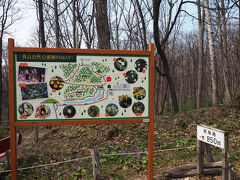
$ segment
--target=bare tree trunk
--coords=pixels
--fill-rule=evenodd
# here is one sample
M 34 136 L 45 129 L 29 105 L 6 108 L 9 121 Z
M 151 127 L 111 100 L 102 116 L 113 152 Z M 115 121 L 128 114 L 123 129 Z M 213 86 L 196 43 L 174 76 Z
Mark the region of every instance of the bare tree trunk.
M 108 21 L 107 10 L 107 0 L 94 0 L 96 11 L 96 23 L 98 39 L 98 48 L 103 49 L 111 49 L 110 42 L 110 33 Z
M 136 2 L 138 10 L 142 25 L 143 36 L 144 50 L 147 50 L 147 45 L 146 32 L 146 28 L 145 21 L 141 8 L 139 1 L 140 0 L 136 0 Z
M 223 43 L 224 45 L 223 38 L 223 32 L 222 27 L 220 10 L 218 10 L 217 13 L 217 22 L 219 34 L 218 37 L 219 37 L 218 40 L 220 51 L 220 61 L 223 65 L 222 67 L 223 79 L 225 90 L 225 95 L 226 101 L 227 103 L 231 102 L 230 94 L 227 82 L 227 73 L 226 64 L 227 66 L 226 58 L 227 58 L 225 53 L 227 52 L 223 49 L 225 49 Z
M 214 50 L 213 43 L 213 35 L 211 19 L 209 9 L 208 0 L 204 0 L 204 4 L 206 17 L 206 20 L 208 32 L 208 40 L 209 44 L 210 62 L 211 74 L 212 90 L 212 101 L 215 106 L 218 102 L 218 97 L 217 93 L 218 89 L 217 84 L 217 77 L 216 66 L 216 62 Z
M 17 0 L 3 0 L 5 1 L 0 1 L 0 41 L 0 122 L 2 119 L 2 107 L 6 107 L 7 109 L 7 106 L 2 106 L 3 102 L 3 98 L 7 98 L 5 97 L 3 97 L 3 65 L 2 67 L 3 61 L 3 45 L 4 35 L 5 35 L 7 30 L 18 20 L 20 19 L 20 17 L 18 13 L 19 11 L 15 6 L 17 2 Z
M 227 42 L 227 32 L 226 17 L 224 0 L 221 0 L 221 9 L 222 7 L 221 14 L 222 12 L 223 29 L 222 33 L 223 39 L 223 53 L 224 67 L 223 72 L 224 78 L 225 90 L 226 102 L 229 103 L 231 102 L 231 97 L 229 87 L 227 76 L 228 76 L 228 59 Z
M 112 2 L 110 2 L 114 5 L 114 9 L 113 12 L 114 10 L 115 20 L 115 29 L 116 27 L 115 32 L 116 34 L 114 39 L 116 42 L 116 49 L 118 50 L 120 47 L 120 39 L 119 35 L 120 35 L 119 33 L 120 25 L 122 18 L 123 14 L 123 10 L 120 6 L 118 0 L 112 0 Z M 120 12 L 119 14 L 119 10 L 120 8 Z
M 154 99 L 155 111 L 154 109 L 155 115 L 158 115 L 159 107 L 159 98 L 160 92 L 159 94 L 160 90 L 160 82 L 161 78 L 156 69 L 155 72 L 155 80 L 154 78 L 155 82 L 155 93 L 156 93 L 154 98 L 156 99 Z M 159 55 L 156 55 L 155 58 L 155 68 L 159 68 L 159 64 L 160 60 L 159 59 Z
M 239 16 L 238 23 L 238 54 L 240 54 L 240 0 L 237 6 L 238 6 L 238 12 Z
M 56 44 L 56 48 L 60 48 L 60 30 L 59 21 L 58 8 L 58 4 L 57 0 L 54 0 L 54 10 L 55 24 L 55 32 Z
M 3 92 L 3 85 L 2 81 L 3 77 L 2 70 L 2 53 L 3 49 L 2 45 L 3 37 L 3 31 L 1 32 L 0 41 L 0 102 L 1 100 L 0 105 L 0 122 L 2 119 L 2 108 L 3 98 L 2 100 L 3 96 L 2 94 Z
M 238 10 L 238 41 L 237 46 L 238 44 L 237 53 L 239 57 L 240 55 L 240 0 L 237 4 L 236 2 Z M 238 71 L 237 75 L 238 74 L 237 87 L 238 89 L 240 82 L 239 77 L 240 73 L 238 70 L 237 73 Z M 238 66 L 240 70 L 240 62 L 238 57 L 238 63 L 239 61 Z M 235 96 L 234 98 L 236 98 Z
M 199 51 L 198 68 L 197 87 L 197 99 L 196 97 L 197 103 L 197 109 L 201 108 L 202 104 L 202 100 L 203 82 L 203 70 L 204 52 L 204 20 L 205 16 L 204 11 L 203 9 L 203 13 L 201 16 L 201 8 L 200 4 L 201 2 L 202 1 L 198 0 L 198 15 L 199 33 Z
M 73 10 L 73 44 L 74 48 L 77 48 L 77 44 L 76 31 L 76 0 L 73 0 L 72 3 L 73 8 L 72 6 L 73 9 L 72 12 Z
M 164 111 L 165 106 L 168 94 L 168 85 L 166 82 L 166 85 L 162 98 L 160 110 L 158 111 L 158 115 L 162 115 Z
M 43 7 L 42 0 L 40 0 L 38 1 L 39 17 L 39 34 L 40 46 L 42 47 L 46 47 L 45 33 L 44 26 L 43 10 Z
M 90 26 L 89 24 L 89 28 L 87 28 L 84 22 L 82 15 L 80 13 L 80 8 L 81 7 L 77 6 L 77 20 L 81 26 L 83 31 L 83 35 L 84 34 L 86 39 L 85 41 L 87 48 L 87 49 L 91 49 L 91 45 L 92 41 L 90 33 Z M 92 24 L 93 19 L 89 20 L 91 21 L 90 24 Z
M 164 75 L 166 77 L 169 87 L 172 103 L 173 110 L 175 113 L 179 111 L 178 104 L 177 100 L 176 93 L 173 80 L 172 79 L 172 75 L 171 77 L 168 61 L 164 51 L 163 50 L 160 43 L 159 38 L 160 40 L 159 33 L 160 35 L 159 30 L 158 24 L 159 16 L 159 9 L 161 1 L 162 0 L 154 0 L 153 3 L 153 11 L 154 29 L 154 39 L 158 54 L 159 54 L 162 62 L 163 63 Z
M 198 55 L 193 54 L 194 59 L 193 64 L 193 77 L 191 78 L 192 82 L 192 86 L 193 92 L 192 96 L 194 100 L 194 106 L 196 109 L 196 105 L 197 99 L 196 101 L 197 87 L 197 80 L 196 82 L 198 70 L 197 69 L 198 59 Z

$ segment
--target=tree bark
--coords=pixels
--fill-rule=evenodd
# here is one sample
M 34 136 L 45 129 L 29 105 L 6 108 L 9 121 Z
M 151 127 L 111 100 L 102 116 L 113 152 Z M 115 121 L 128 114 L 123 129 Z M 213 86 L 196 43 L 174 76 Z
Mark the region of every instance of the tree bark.
M 82 28 L 83 34 L 84 34 L 86 39 L 85 44 L 86 42 L 87 49 L 91 49 L 91 45 L 92 41 L 90 35 L 90 24 L 88 30 L 84 22 L 82 15 L 80 13 L 80 9 L 78 5 L 77 8 L 77 20 L 81 26 Z
M 231 102 L 231 96 L 229 88 L 229 83 L 227 77 L 229 73 L 228 72 L 228 66 L 229 68 L 228 64 L 229 60 L 228 58 L 227 43 L 227 31 L 226 12 L 225 7 L 224 0 L 221 0 L 221 9 L 223 29 L 222 33 L 223 39 L 223 54 L 224 66 L 223 73 L 224 77 L 225 91 L 226 102 L 229 103 Z
M 159 28 L 158 24 L 159 16 L 159 9 L 161 1 L 162 0 L 153 0 L 153 11 L 154 29 L 154 39 L 158 54 L 159 54 L 162 62 L 163 63 L 164 75 L 166 77 L 169 87 L 172 103 L 173 110 L 176 114 L 179 111 L 177 99 L 176 93 L 173 80 L 172 79 L 170 72 L 168 61 L 164 51 L 163 50 L 160 43 L 159 38 L 160 40 L 159 33 Z
M 199 52 L 198 65 L 198 69 L 197 86 L 197 99 L 196 97 L 197 102 L 196 104 L 198 109 L 202 107 L 202 100 L 203 82 L 203 70 L 204 52 L 204 22 L 205 16 L 204 11 L 203 9 L 203 13 L 201 16 L 201 8 L 200 4 L 201 2 L 202 1 L 198 0 L 198 15 L 199 33 Z
M 110 33 L 108 21 L 107 10 L 107 0 L 94 0 L 96 12 L 95 14 L 96 22 L 97 31 L 98 41 L 98 48 L 103 49 L 111 49 L 110 40 Z
M 44 26 L 43 10 L 43 5 L 42 0 L 38 0 L 39 16 L 39 34 L 40 46 L 42 47 L 46 47 L 45 33 Z
M 54 0 L 54 11 L 55 25 L 55 32 L 56 44 L 56 48 L 60 48 L 60 32 L 59 19 L 58 8 L 58 4 L 57 0 Z
M 145 21 L 141 8 L 139 1 L 140 0 L 136 0 L 136 2 L 138 10 L 142 25 L 143 39 L 143 44 L 144 44 L 143 48 L 144 46 L 143 50 L 147 50 L 147 43 L 146 32 L 146 28 Z
M 73 8 L 72 6 L 73 11 L 72 9 L 73 13 L 73 44 L 74 48 L 77 48 L 77 44 L 76 31 L 76 0 L 73 0 L 72 4 Z
M 217 12 L 217 19 L 218 33 L 219 31 L 218 37 L 218 41 L 220 52 L 220 61 L 222 65 L 222 69 L 221 70 L 223 74 L 223 79 L 225 90 L 225 94 L 226 102 L 229 103 L 231 102 L 230 94 L 228 86 L 227 77 L 227 73 L 226 64 L 227 66 L 226 58 L 227 58 L 225 53 L 227 52 L 223 49 L 225 49 L 223 43 L 224 45 L 222 25 L 221 18 L 221 14 L 219 9 Z
M 154 78 L 155 82 L 154 84 L 155 86 L 155 92 L 154 103 L 155 101 L 154 106 L 155 106 L 154 108 L 155 116 L 158 115 L 159 107 L 159 103 L 160 87 L 160 83 L 161 77 L 162 76 L 158 75 L 158 73 L 157 69 L 155 69 L 155 80 Z M 154 59 L 155 59 L 155 68 L 160 68 L 159 67 L 159 57 L 157 54 Z
M 216 62 L 214 50 L 213 39 L 213 35 L 211 19 L 209 9 L 209 5 L 208 0 L 204 0 L 204 5 L 206 17 L 207 28 L 208 32 L 208 40 L 209 44 L 210 62 L 211 76 L 212 88 L 212 102 L 215 106 L 218 102 L 218 95 L 217 90 L 218 92 L 217 81 L 216 63 Z
M 162 101 L 160 105 L 160 108 L 158 112 L 158 115 L 163 115 L 164 110 L 167 98 L 168 92 L 168 84 L 166 83 L 164 92 L 162 97 Z
M 3 95 L 2 96 L 3 89 L 3 85 L 2 81 L 3 77 L 2 70 L 2 53 L 3 49 L 2 47 L 3 35 L 3 31 L 1 32 L 0 41 L 0 102 L 1 100 L 0 105 L 0 121 L 2 121 L 2 105 L 3 99 L 2 101 Z
M 240 54 L 240 2 L 239 0 L 238 7 L 238 12 L 239 16 L 238 23 L 238 54 Z

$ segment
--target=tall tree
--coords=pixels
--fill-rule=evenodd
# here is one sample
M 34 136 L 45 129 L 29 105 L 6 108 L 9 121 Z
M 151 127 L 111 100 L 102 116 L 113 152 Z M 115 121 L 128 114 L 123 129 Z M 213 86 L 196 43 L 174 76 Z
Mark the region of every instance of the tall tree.
M 170 74 L 170 69 L 167 57 L 164 51 L 164 46 L 165 46 L 172 31 L 179 15 L 181 10 L 182 5 L 184 4 L 183 0 L 181 0 L 181 1 L 177 9 L 177 12 L 174 17 L 172 22 L 171 17 L 170 15 L 167 27 L 168 26 L 165 36 L 163 37 L 161 43 L 160 41 L 159 22 L 159 11 L 162 0 L 153 0 L 153 19 L 154 35 L 154 39 L 157 51 L 158 55 L 159 54 L 163 67 L 164 73 L 159 73 L 162 75 L 166 78 L 169 88 L 171 97 L 173 110 L 174 112 L 178 112 L 179 111 L 177 98 L 176 94 L 175 87 L 172 77 L 171 72 Z M 171 2 L 171 9 L 173 5 Z
M 3 61 L 2 63 L 3 55 L 3 42 L 4 36 L 7 32 L 7 31 L 15 22 L 21 18 L 21 16 L 19 16 L 19 10 L 18 10 L 14 8 L 18 0 L 1 0 L 0 3 L 0 120 L 2 120 L 2 97 L 2 92 L 3 88 L 2 83 L 3 76 L 2 71 L 2 67 Z
M 37 2 L 38 4 L 38 8 L 39 24 L 39 39 L 40 47 L 46 47 L 45 32 L 44 28 L 44 24 L 43 9 L 43 4 L 42 0 L 38 0 Z
M 89 6 L 90 0 L 86 0 L 88 1 L 78 1 L 76 10 L 77 12 L 77 17 L 76 15 L 77 20 L 80 25 L 82 30 L 85 37 L 85 39 L 84 40 L 87 47 L 89 50 L 93 45 L 93 44 L 95 36 L 95 31 L 94 14 L 94 4 L 93 2 L 92 7 L 90 4 Z M 91 12 L 87 12 L 87 7 L 91 7 L 90 8 L 89 8 Z
M 141 20 L 143 36 L 143 50 L 147 50 L 147 41 L 146 32 L 147 34 L 146 29 L 146 25 L 144 15 L 143 15 L 141 6 L 139 2 L 139 0 L 136 0 L 137 7 L 139 15 Z
M 72 10 L 73 20 L 72 24 L 73 28 L 73 47 L 76 48 L 77 48 L 77 36 L 76 38 L 77 34 L 76 36 L 77 27 L 76 22 L 77 22 L 76 13 L 76 0 L 73 0 L 72 3 Z
M 97 32 L 98 40 L 98 48 L 103 49 L 111 49 L 110 40 L 110 33 L 108 20 L 107 9 L 107 0 L 94 0 L 95 7 L 96 11 L 95 13 L 96 23 Z
M 60 30 L 59 19 L 58 4 L 58 0 L 54 0 L 54 11 L 55 25 L 55 32 L 56 44 L 56 48 L 59 48 L 60 46 Z
M 43 9 L 43 13 L 45 17 L 44 26 L 46 25 L 46 30 L 47 30 L 46 34 L 46 38 L 48 43 L 48 46 L 50 46 L 58 48 L 63 47 L 67 47 L 67 44 L 69 44 L 69 41 L 63 36 L 62 31 L 66 30 L 67 29 L 66 33 L 70 32 L 68 28 L 70 23 L 66 24 L 66 16 L 68 15 L 64 15 L 65 14 L 72 4 L 73 0 L 69 1 L 61 0 L 63 1 L 54 0 L 50 1 L 46 1 L 42 0 L 44 6 Z M 61 27 L 60 29 L 60 25 L 62 25 Z
M 199 51 L 198 68 L 197 87 L 197 91 L 196 104 L 198 109 L 201 108 L 202 104 L 202 100 L 203 82 L 203 70 L 204 52 L 204 27 L 205 21 L 204 23 L 205 16 L 204 9 L 202 12 L 201 7 L 201 0 L 199 0 L 197 1 L 198 11 L 198 16 L 199 34 Z
M 124 3 L 124 1 L 120 2 L 117 0 L 111 0 L 110 4 L 112 7 L 110 5 L 109 11 L 109 16 L 110 20 L 113 19 L 113 21 L 109 21 L 110 25 L 112 41 L 115 49 L 120 49 L 120 37 L 121 33 L 120 29 L 122 22 L 123 12 L 123 8 L 121 8 L 121 4 L 119 3 Z
M 211 74 L 212 92 L 212 101 L 215 106 L 218 102 L 218 96 L 217 89 L 218 91 L 217 82 L 217 76 L 216 65 L 215 52 L 214 54 L 213 35 L 212 24 L 211 17 L 209 9 L 209 2 L 208 0 L 204 0 L 204 5 L 206 17 L 207 28 L 208 36 L 209 49 L 210 57 L 210 62 Z
M 219 38 L 220 54 L 220 58 L 223 65 L 222 71 L 223 73 L 223 78 L 225 90 L 225 99 L 227 103 L 230 103 L 231 101 L 231 97 L 229 88 L 228 77 L 227 77 L 229 73 L 228 71 L 229 61 L 227 47 L 227 25 L 226 14 L 226 10 L 224 0 L 221 0 L 221 5 L 217 4 L 217 22 L 219 34 Z

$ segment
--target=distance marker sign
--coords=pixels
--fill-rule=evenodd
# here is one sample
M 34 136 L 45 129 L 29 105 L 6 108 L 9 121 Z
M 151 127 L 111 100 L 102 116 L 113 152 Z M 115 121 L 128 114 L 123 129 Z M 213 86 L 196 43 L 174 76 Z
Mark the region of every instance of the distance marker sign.
M 197 125 L 197 139 L 204 142 L 220 148 L 223 149 L 224 149 L 225 142 L 224 139 L 224 132 L 220 130 L 213 128 L 202 125 Z
M 14 75 L 15 97 L 15 116 L 16 121 L 33 121 L 74 120 L 107 119 L 149 118 L 150 78 L 150 56 L 139 55 L 119 55 L 85 54 L 41 53 L 19 52 L 14 54 Z

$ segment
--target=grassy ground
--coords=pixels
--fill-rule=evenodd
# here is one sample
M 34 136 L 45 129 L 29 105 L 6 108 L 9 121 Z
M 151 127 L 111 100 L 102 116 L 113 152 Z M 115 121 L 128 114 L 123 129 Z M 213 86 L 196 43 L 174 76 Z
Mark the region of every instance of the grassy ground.
M 35 166 L 74 159 L 74 161 L 67 162 L 59 164 L 19 171 L 18 173 L 19 179 L 93 179 L 92 174 L 92 168 L 90 154 L 90 149 L 94 148 L 98 148 L 100 157 L 102 179 L 147 179 L 147 153 L 145 153 L 148 149 L 148 123 L 141 124 L 102 125 L 68 126 L 55 126 L 50 129 L 45 127 L 40 127 L 39 131 L 40 141 L 35 144 L 31 138 L 18 150 L 18 164 L 20 168 Z M 217 128 L 230 131 L 229 154 L 229 161 L 233 163 L 233 169 L 236 174 L 240 172 L 240 112 L 233 109 L 233 108 L 220 105 L 216 107 L 204 108 L 197 111 L 193 110 L 188 112 L 183 112 L 176 115 L 167 115 L 155 118 L 155 125 L 154 146 L 155 150 L 154 157 L 154 179 L 165 179 L 164 173 L 171 167 L 188 163 L 196 162 L 196 124 L 200 123 L 213 126 Z M 25 140 L 32 132 L 33 128 L 25 127 L 20 127 L 16 130 L 22 133 Z M 215 162 L 221 160 L 221 151 L 217 148 L 212 148 Z M 9 173 L 0 173 L 0 179 L 10 179 Z M 0 134 L 7 134 L 9 129 L 5 127 L 0 127 Z M 181 148 L 184 147 L 191 147 L 180 150 L 174 150 L 160 151 L 166 149 Z M 202 179 L 222 179 L 216 175 L 215 177 L 206 177 Z M 0 171 L 5 170 L 5 166 L 0 166 Z M 189 179 L 195 179 L 198 177 L 189 177 Z M 103 154 L 112 154 L 110 157 Z M 84 159 L 80 158 L 87 157 Z

